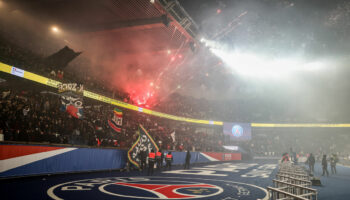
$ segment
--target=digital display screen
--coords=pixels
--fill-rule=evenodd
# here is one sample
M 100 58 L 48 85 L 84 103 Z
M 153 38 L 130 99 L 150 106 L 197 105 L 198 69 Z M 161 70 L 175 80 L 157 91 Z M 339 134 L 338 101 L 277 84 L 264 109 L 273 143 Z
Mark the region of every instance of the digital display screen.
M 223 127 L 223 134 L 229 136 L 230 140 L 237 141 L 242 141 L 251 140 L 251 127 L 250 123 L 240 123 L 224 122 Z

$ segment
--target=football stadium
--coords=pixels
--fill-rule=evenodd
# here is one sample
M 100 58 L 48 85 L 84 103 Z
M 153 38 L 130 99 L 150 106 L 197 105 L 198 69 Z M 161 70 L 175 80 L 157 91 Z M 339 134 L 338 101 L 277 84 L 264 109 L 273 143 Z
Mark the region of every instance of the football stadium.
M 350 1 L 342 0 L 101 0 L 0 0 L 0 183 L 1 199 L 55 199 L 93 199 L 138 200 L 143 199 L 248 200 L 345 200 L 350 198 L 350 91 Z

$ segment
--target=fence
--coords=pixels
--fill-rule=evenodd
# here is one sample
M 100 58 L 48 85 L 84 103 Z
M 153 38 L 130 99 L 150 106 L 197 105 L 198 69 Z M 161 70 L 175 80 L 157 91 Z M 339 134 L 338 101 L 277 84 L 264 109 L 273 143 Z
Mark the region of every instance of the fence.
M 310 177 L 304 167 L 298 165 L 294 165 L 294 164 L 290 162 L 286 162 L 280 164 L 278 173 L 276 175 L 276 179 L 273 179 L 273 183 L 274 187 L 266 187 L 269 192 L 269 198 L 273 200 L 317 200 L 317 190 L 312 188 L 311 189 L 311 184 Z

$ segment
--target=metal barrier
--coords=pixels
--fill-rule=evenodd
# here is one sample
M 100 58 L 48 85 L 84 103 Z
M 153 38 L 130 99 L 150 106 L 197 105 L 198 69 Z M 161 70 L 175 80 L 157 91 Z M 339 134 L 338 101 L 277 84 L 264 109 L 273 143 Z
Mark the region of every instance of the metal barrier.
M 273 200 L 317 200 L 317 190 L 312 188 L 311 187 L 312 182 L 310 181 L 310 177 L 304 167 L 298 165 L 294 165 L 291 161 L 286 163 L 281 163 L 279 166 L 279 170 L 276 175 L 276 179 L 273 180 L 274 187 L 267 187 L 269 194 L 269 198 Z

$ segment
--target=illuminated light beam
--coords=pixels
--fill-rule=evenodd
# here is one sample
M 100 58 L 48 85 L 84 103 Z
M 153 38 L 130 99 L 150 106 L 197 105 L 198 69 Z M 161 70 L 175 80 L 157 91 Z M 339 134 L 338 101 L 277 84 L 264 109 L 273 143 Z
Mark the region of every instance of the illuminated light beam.
M 248 13 L 248 11 L 246 11 L 242 13 L 231 21 L 226 27 L 213 36 L 212 37 L 211 39 L 215 39 L 220 38 L 225 35 L 232 31 L 235 28 L 239 25 L 238 21 L 239 21 L 241 17 L 242 17 Z
M 173 64 L 173 62 L 178 54 L 185 44 L 185 42 L 184 40 L 181 44 L 176 50 L 175 54 L 173 54 L 167 65 L 163 69 L 158 75 L 155 81 L 155 83 L 159 85 L 159 83 L 165 71 L 167 71 L 169 69 L 171 64 Z
M 187 42 L 188 41 L 183 41 L 179 47 L 176 50 L 175 54 L 171 55 L 173 56 L 169 61 L 166 67 L 161 70 L 161 71 L 158 75 L 155 81 L 156 85 L 161 85 L 162 78 L 166 71 L 171 70 L 173 71 L 171 72 L 175 72 L 178 68 L 180 66 L 185 62 L 188 56 L 183 57 L 181 53 L 180 55 L 185 59 L 181 59 L 180 62 L 175 62 L 174 62 L 180 51 L 181 50 L 182 50 L 184 46 Z M 171 90 L 160 99 L 160 101 L 163 101 L 165 99 L 176 90 L 177 90 L 177 88 L 173 88 L 175 89 Z M 169 67 L 173 65 L 171 65 L 175 63 L 175 67 L 171 68 Z M 171 59 L 175 58 L 174 59 L 174 60 Z M 159 89 L 158 87 L 157 89 Z
M 293 73 L 300 71 L 310 71 L 308 72 L 316 71 L 322 69 L 326 69 L 325 66 L 328 61 L 307 61 L 299 57 L 276 58 L 272 58 L 257 54 L 249 52 L 242 52 L 238 50 L 224 50 L 224 48 L 218 43 L 209 40 L 205 42 L 211 47 L 210 51 L 221 59 L 225 63 L 231 71 L 246 76 L 250 76 L 258 78 L 271 78 L 284 79 L 289 76 Z

